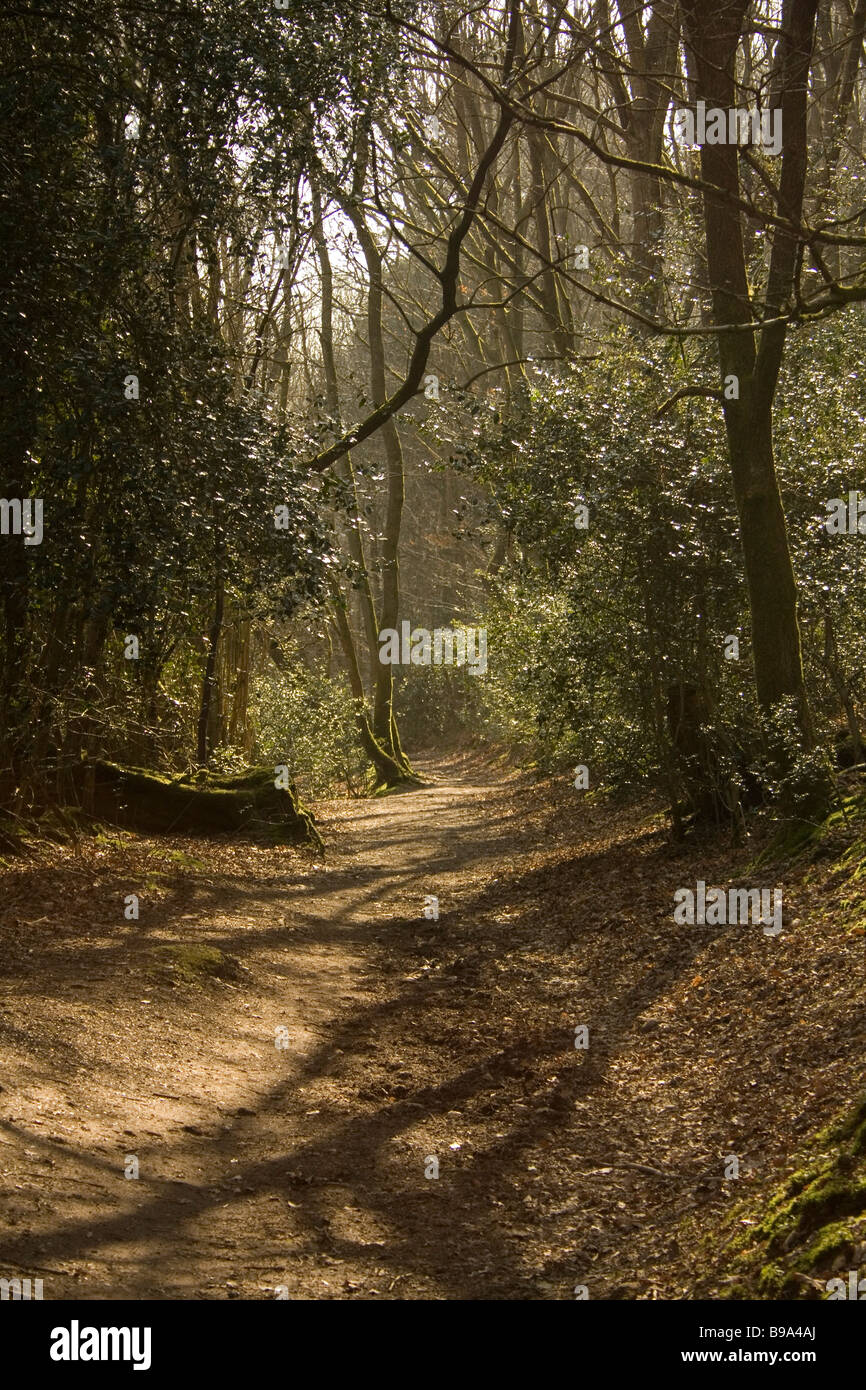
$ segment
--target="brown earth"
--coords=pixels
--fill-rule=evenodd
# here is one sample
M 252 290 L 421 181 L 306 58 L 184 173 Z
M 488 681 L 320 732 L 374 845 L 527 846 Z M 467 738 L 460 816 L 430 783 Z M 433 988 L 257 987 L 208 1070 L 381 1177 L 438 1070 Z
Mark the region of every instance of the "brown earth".
M 0 1277 L 42 1277 L 46 1299 L 272 1298 L 282 1288 L 290 1298 L 570 1299 L 581 1284 L 595 1300 L 718 1297 L 726 1275 L 704 1243 L 746 1183 L 767 1191 L 793 1163 L 798 1140 L 854 1099 L 861 1084 L 864 1028 L 862 909 L 831 867 L 744 878 L 745 852 L 719 842 L 673 847 L 654 809 L 589 805 L 567 780 L 537 784 L 458 757 L 426 768 L 436 783 L 406 794 L 319 806 L 326 856 L 239 843 L 113 835 L 50 847 L 0 872 Z M 673 890 L 697 881 L 782 885 L 786 930 L 770 939 L 757 926 L 689 927 L 672 923 Z M 724 1180 L 724 1154 L 741 1157 L 741 1181 Z M 140 896 L 140 920 L 124 919 L 125 897 Z M 439 921 L 423 918 L 426 894 L 439 898 Z M 577 1025 L 589 1027 L 589 1050 L 574 1048 Z M 199 959 L 186 948 L 201 944 L 226 954 Z M 123 1175 L 130 1155 L 138 1158 L 138 1179 Z M 177 970 L 163 948 L 184 947 Z

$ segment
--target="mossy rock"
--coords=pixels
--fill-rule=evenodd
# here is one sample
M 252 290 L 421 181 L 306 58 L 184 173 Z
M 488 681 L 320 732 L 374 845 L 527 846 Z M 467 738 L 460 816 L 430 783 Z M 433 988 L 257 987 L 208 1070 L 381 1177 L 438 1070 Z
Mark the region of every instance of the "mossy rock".
M 802 1165 L 777 1187 L 759 1220 L 729 1243 L 735 1287 L 747 1290 L 735 1296 L 777 1299 L 825 1297 L 826 1280 L 841 1269 L 866 1269 L 866 1096 L 856 1106 L 815 1135 Z M 732 1211 L 731 1221 L 751 1220 L 754 1198 Z
M 242 834 L 271 843 L 312 843 L 320 849 L 324 848 L 310 812 L 302 806 L 293 785 L 286 789 L 275 787 L 273 768 L 253 768 L 242 774 L 225 778 L 209 776 L 203 781 L 170 777 L 141 769 L 96 760 L 75 770 L 74 787 L 97 819 L 146 833 L 206 835 L 219 833 Z
M 236 981 L 242 979 L 244 973 L 239 961 L 218 948 L 204 944 L 185 944 L 154 947 L 152 954 L 160 970 L 169 974 L 173 981 L 200 985 L 210 980 Z

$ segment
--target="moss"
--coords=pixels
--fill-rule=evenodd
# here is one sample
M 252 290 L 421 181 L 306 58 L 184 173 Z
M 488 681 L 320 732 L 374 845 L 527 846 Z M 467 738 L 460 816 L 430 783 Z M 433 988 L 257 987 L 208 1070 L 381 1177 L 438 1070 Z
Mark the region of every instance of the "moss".
M 180 850 L 167 850 L 164 855 L 166 861 L 184 868 L 192 870 L 206 870 L 207 866 L 204 861 L 188 854 Z
M 227 778 L 207 778 L 194 784 L 189 778 L 171 779 L 165 775 L 105 762 L 92 762 L 75 769 L 75 785 L 82 797 L 92 803 L 93 812 L 99 819 L 148 833 L 208 834 L 221 833 L 242 834 L 276 843 L 312 843 L 322 850 L 323 845 L 310 813 L 299 803 L 294 787 L 276 788 L 273 768 L 254 768 Z
M 722 1300 L 745 1301 L 750 1299 L 751 1295 L 746 1285 L 739 1282 L 733 1282 L 720 1292 L 720 1297 Z
M 841 798 L 831 810 L 815 819 L 786 821 L 754 861 L 755 868 L 807 856 L 811 859 L 838 858 L 844 866 L 863 866 L 855 869 L 855 877 L 866 871 L 866 837 L 862 833 L 862 823 L 866 817 L 866 793 L 858 792 Z M 859 830 L 858 838 L 852 843 L 852 836 Z
M 762 1297 L 770 1299 L 780 1297 L 788 1279 L 788 1275 L 782 1266 L 776 1262 L 770 1262 L 761 1269 L 758 1279 L 758 1288 Z
M 866 1096 L 863 1101 L 823 1133 L 831 1141 L 836 1140 L 847 1144 L 848 1151 L 854 1156 L 866 1155 Z
M 748 1290 L 746 1296 L 767 1299 L 816 1297 L 841 1256 L 853 1260 L 866 1235 L 866 1097 L 815 1135 L 801 1165 L 777 1187 L 757 1220 L 755 1210 L 756 1196 L 750 1196 L 730 1213 L 730 1224 L 747 1224 L 749 1228 L 728 1238 L 728 1281 Z
M 263 766 L 255 766 L 240 773 L 226 774 L 219 774 L 211 772 L 200 772 L 187 774 L 177 780 L 176 785 L 187 785 L 203 787 L 213 790 L 233 791 L 248 790 L 269 792 L 274 786 L 275 772 L 273 767 Z
M 796 821 L 782 826 L 769 843 L 755 859 L 755 867 L 763 867 L 793 859 L 800 855 L 809 847 L 814 845 L 820 836 L 822 826 L 803 821 Z
M 818 1267 L 830 1266 L 836 1255 L 850 1251 L 852 1255 L 856 1244 L 856 1237 L 849 1222 L 835 1222 L 823 1227 L 815 1238 L 795 1260 L 796 1269 L 807 1273 Z
M 242 968 L 236 959 L 215 947 L 202 944 L 164 945 L 153 949 L 157 965 L 164 971 L 168 971 L 172 977 L 190 984 L 200 984 L 209 979 L 236 980 L 242 977 Z

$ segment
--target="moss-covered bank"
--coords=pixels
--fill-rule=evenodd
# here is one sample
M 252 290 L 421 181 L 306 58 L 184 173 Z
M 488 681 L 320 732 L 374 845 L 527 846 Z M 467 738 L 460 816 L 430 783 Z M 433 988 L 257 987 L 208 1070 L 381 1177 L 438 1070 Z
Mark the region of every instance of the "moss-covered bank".
M 866 1276 L 866 1095 L 858 1105 L 816 1135 L 802 1154 L 796 1170 L 779 1185 L 762 1211 L 755 1211 L 755 1197 L 737 1205 L 730 1215 L 729 1224 L 741 1230 L 729 1242 L 730 1266 L 725 1297 L 737 1299 L 827 1299 L 827 1280 L 855 1270 L 859 1280 Z

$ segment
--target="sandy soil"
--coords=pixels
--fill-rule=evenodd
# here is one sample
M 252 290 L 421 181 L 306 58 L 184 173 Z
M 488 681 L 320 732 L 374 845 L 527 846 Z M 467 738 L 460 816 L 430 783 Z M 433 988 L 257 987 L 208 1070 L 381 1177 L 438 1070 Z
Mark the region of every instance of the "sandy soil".
M 725 1153 L 743 1157 L 743 1182 L 772 1185 L 792 1160 L 798 1137 L 856 1094 L 864 1046 L 863 938 L 835 906 L 827 884 L 800 874 L 785 884 L 785 932 L 769 939 L 753 926 L 699 929 L 672 925 L 672 894 L 676 886 L 727 880 L 744 856 L 723 845 L 672 847 L 652 809 L 587 808 L 567 782 L 542 787 L 459 758 L 427 768 L 435 783 L 406 794 L 318 807 L 326 854 L 125 835 L 53 848 L 0 874 L 0 1276 L 41 1276 L 46 1299 L 302 1298 L 567 1299 L 581 1283 L 593 1298 L 687 1298 L 717 1295 L 722 1285 L 699 1246 L 738 1186 L 722 1179 Z M 228 954 L 227 977 L 185 981 L 161 964 L 159 947 L 203 943 Z M 124 919 L 127 894 L 141 896 L 139 921 Z M 423 918 L 425 894 L 439 898 L 439 921 Z M 590 1049 L 575 1049 L 575 1026 L 589 1026 Z M 125 1177 L 134 1155 L 140 1176 Z

